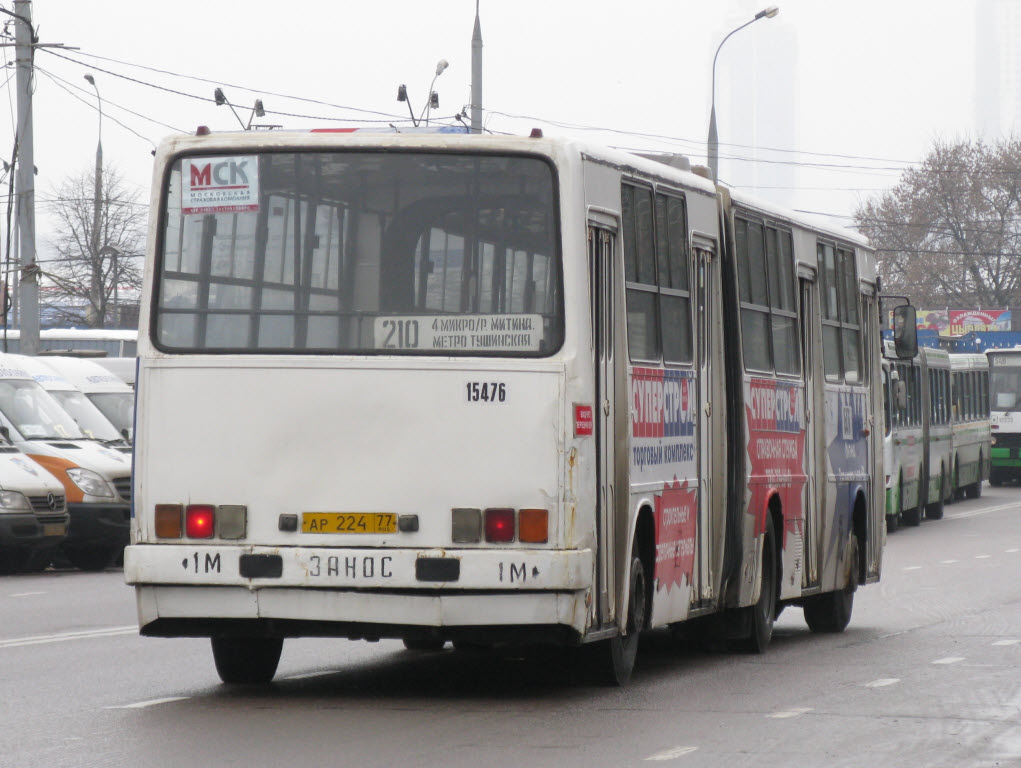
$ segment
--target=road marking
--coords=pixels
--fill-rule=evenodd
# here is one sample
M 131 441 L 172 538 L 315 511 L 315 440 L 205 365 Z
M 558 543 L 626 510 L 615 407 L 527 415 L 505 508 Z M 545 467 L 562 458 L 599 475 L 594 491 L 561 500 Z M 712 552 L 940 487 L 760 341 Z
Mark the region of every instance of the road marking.
M 698 747 L 690 746 L 678 746 L 661 751 L 646 758 L 645 761 L 668 761 L 697 751 Z
M 43 591 L 30 591 L 32 592 L 14 593 L 10 594 L 9 597 L 14 598 L 19 598 L 33 596 L 44 595 L 49 593 Z
M 1017 548 L 1012 548 L 1004 551 L 1007 553 L 1016 553 L 1020 550 Z
M 1018 509 L 1018 503 L 1010 503 L 982 509 L 970 510 L 965 512 L 951 513 L 944 516 L 948 519 L 960 519 L 983 515 L 989 513 L 1007 510 Z
M 975 556 L 975 559 L 987 559 L 991 557 L 990 555 L 986 554 L 983 554 Z
M 948 657 L 936 660 L 931 664 L 946 665 L 957 663 L 963 661 L 965 657 Z
M 105 709 L 140 709 L 171 702 L 186 700 L 191 697 L 165 697 L 146 701 L 129 704 L 103 707 Z
M 993 646 L 1011 646 L 1019 643 L 1020 641 L 1017 639 L 1007 639 L 1003 640 L 1000 640 L 992 643 Z
M 113 627 L 75 632 L 70 632 L 11 639 L 0 640 L 0 648 L 19 647 L 41 644 L 93 638 L 132 634 L 136 634 L 139 628 L 135 625 L 119 627 Z
M 922 569 L 922 566 L 909 566 L 904 568 L 903 567 L 903 571 L 911 571 L 918 570 Z
M 878 679 L 865 684 L 864 687 L 871 688 L 875 688 L 884 687 L 896 684 L 900 682 L 900 679 L 896 678 L 886 678 L 884 679 Z
M 945 560 L 941 561 L 941 564 L 952 564 L 957 563 L 960 561 L 956 559 L 947 559 L 949 560 Z
M 793 709 L 775 712 L 765 717 L 776 719 L 786 719 L 799 716 L 811 711 L 814 708 L 793 708 Z

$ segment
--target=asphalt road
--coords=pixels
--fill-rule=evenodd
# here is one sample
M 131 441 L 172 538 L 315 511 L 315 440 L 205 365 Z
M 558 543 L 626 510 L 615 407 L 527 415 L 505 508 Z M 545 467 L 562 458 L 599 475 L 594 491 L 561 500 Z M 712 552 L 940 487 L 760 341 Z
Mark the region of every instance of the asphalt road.
M 1021 765 L 1021 489 L 986 488 L 983 498 L 948 506 L 945 518 L 889 535 L 882 583 L 858 590 L 851 626 L 841 635 L 809 634 L 799 609 L 785 610 L 767 655 L 720 654 L 676 646 L 664 632 L 644 637 L 634 680 L 624 690 L 595 686 L 575 658 L 561 654 L 496 656 L 461 652 L 411 653 L 395 642 L 366 643 L 337 640 L 288 640 L 274 685 L 255 691 L 221 686 L 215 672 L 207 640 L 140 638 L 136 633 L 133 593 L 116 569 L 93 575 L 69 570 L 0 578 L 0 767 L 9 768 L 108 766 L 296 766 L 487 766 L 623 766 L 667 763 L 678 766 L 752 766 L 972 767 Z

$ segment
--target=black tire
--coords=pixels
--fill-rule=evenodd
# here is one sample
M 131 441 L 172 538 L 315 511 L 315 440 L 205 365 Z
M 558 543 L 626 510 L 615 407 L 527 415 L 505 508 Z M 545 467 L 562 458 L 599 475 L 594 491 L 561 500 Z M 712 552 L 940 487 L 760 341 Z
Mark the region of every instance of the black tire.
M 745 609 L 749 615 L 749 635 L 739 644 L 744 650 L 751 653 L 763 653 L 770 643 L 777 611 L 779 578 L 776 545 L 776 537 L 772 516 L 767 514 L 761 562 L 761 586 L 759 598 L 755 604 Z
M 990 472 L 989 480 L 990 484 L 995 487 L 999 487 L 1003 485 L 1004 482 L 1002 477 L 999 473 L 994 470 Z
M 900 526 L 900 518 L 899 514 L 894 514 L 892 515 L 886 515 L 887 530 L 889 534 L 898 530 Z
M 445 645 L 445 640 L 427 635 L 419 635 L 417 636 L 405 637 L 402 641 L 406 649 L 410 651 L 421 652 L 434 652 L 442 650 Z
M 225 684 L 264 684 L 271 681 L 276 671 L 281 653 L 283 638 L 251 637 L 212 637 L 211 642 L 215 665 L 220 678 Z
M 943 518 L 944 511 L 945 485 L 946 487 L 945 473 L 941 466 L 941 471 L 940 490 L 936 501 L 925 505 L 925 515 L 928 520 L 938 520 Z
M 633 673 L 641 631 L 645 628 L 649 601 L 648 575 L 639 554 L 637 538 L 633 545 L 630 572 L 628 600 L 628 613 L 625 631 L 606 641 L 602 641 L 597 652 L 597 661 L 600 676 L 605 684 L 617 686 L 627 685 Z
M 851 570 L 844 588 L 812 597 L 806 600 L 803 606 L 805 619 L 810 630 L 815 633 L 838 633 L 843 631 L 850 622 L 859 569 L 860 552 L 857 534 L 851 533 L 849 564 Z
M 93 572 L 104 570 L 111 562 L 113 558 L 113 553 L 110 547 L 96 545 L 92 546 L 85 546 L 65 547 L 61 550 L 71 564 L 80 570 Z
M 36 573 L 44 571 L 52 562 L 54 554 L 52 550 L 29 552 L 25 557 L 21 564 L 20 570 L 25 573 Z
M 951 501 L 954 502 L 962 500 L 965 498 L 965 489 L 960 486 L 959 469 L 959 465 L 955 461 L 955 466 L 952 491 L 952 497 Z

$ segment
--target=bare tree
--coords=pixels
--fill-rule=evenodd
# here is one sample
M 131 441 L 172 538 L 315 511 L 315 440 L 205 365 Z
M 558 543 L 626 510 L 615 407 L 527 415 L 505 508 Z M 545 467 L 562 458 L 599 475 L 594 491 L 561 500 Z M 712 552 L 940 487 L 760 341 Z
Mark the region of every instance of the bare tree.
M 137 304 L 137 293 L 141 285 L 141 258 L 144 247 L 146 210 L 137 203 L 138 191 L 127 190 L 116 168 L 104 168 L 98 233 L 95 232 L 94 198 L 94 170 L 67 177 L 53 192 L 53 201 L 48 206 L 58 223 L 58 235 L 51 241 L 57 256 L 42 263 L 47 282 L 40 308 L 59 322 L 101 328 L 127 316 L 137 317 L 135 306 L 129 311 L 124 308 L 125 297 L 132 306 Z M 114 306 L 115 297 L 120 299 L 120 306 Z
M 1021 305 L 1021 141 L 1013 138 L 989 144 L 979 141 L 937 142 L 918 168 L 906 171 L 893 189 L 869 199 L 855 210 L 856 225 L 877 247 L 878 266 L 887 292 L 906 294 L 918 305 L 996 308 Z

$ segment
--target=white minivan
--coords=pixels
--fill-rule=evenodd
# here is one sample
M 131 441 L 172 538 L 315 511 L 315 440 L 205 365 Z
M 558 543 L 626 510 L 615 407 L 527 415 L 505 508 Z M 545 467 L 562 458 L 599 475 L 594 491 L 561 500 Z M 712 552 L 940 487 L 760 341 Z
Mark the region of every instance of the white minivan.
M 34 379 L 16 355 L 0 354 L 0 433 L 5 433 L 16 447 L 50 472 L 64 487 L 70 520 L 66 539 L 60 547 L 72 564 L 84 570 L 99 570 L 110 564 L 128 542 L 130 515 L 131 481 L 131 459 L 129 455 L 89 438 L 50 394 Z
M 34 378 L 61 406 L 75 421 L 86 436 L 123 453 L 131 453 L 131 446 L 118 429 L 94 403 L 78 388 L 56 370 L 51 358 L 11 355 L 11 359 L 17 359 Z
M 92 359 L 62 356 L 44 356 L 44 362 L 62 376 L 85 395 L 106 417 L 116 428 L 119 433 L 129 442 L 133 440 L 135 392 L 123 379 Z
M 0 439 L 0 573 L 41 570 L 47 567 L 65 538 L 69 526 L 64 487 L 47 471 L 6 440 Z

